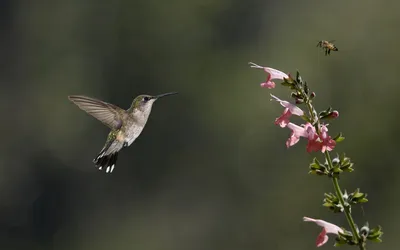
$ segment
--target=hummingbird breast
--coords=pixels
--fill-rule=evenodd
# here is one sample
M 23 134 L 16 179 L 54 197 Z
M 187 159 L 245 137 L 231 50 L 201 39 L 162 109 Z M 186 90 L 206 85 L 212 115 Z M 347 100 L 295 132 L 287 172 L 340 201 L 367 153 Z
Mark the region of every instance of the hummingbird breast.
M 129 147 L 136 139 L 141 133 L 146 124 L 148 116 L 146 116 L 142 113 L 136 113 L 132 114 L 131 119 L 126 120 L 126 125 L 124 126 L 125 140 L 128 144 Z
M 144 127 L 145 126 L 135 125 L 134 125 L 127 128 L 125 134 L 126 132 L 125 140 L 128 144 L 129 147 L 141 133 Z

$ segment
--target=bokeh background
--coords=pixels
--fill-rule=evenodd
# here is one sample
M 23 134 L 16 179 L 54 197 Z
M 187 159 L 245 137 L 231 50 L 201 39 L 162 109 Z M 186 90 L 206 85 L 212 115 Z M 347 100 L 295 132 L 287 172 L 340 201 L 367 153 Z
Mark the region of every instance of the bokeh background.
M 2 141 L 0 145 L 0 249 L 139 249 L 143 250 L 172 249 L 258 250 L 265 249 L 315 249 L 315 238 L 322 228 L 301 221 L 303 216 L 321 218 L 342 226 L 347 226 L 343 215 L 331 213 L 321 206 L 324 192 L 334 191 L 327 178 L 308 175 L 308 164 L 315 155 L 306 153 L 304 140 L 289 150 L 284 146 L 290 131 L 273 125 L 273 121 L 283 111 L 279 105 L 270 101 L 270 92 L 284 99 L 289 97 L 289 91 L 279 86 L 271 91 L 258 86 L 266 77 L 263 71 L 249 68 L 248 61 L 294 73 L 298 69 L 317 95 L 314 105 L 321 110 L 331 105 L 340 112 L 340 117 L 329 125 L 332 135 L 342 131 L 347 139 L 337 147 L 337 152 L 346 152 L 356 164 L 356 171 L 342 176 L 340 184 L 350 192 L 358 187 L 369 194 L 370 203 L 352 209 L 358 224 L 382 225 L 385 233 L 382 244 L 369 244 L 369 249 L 397 249 L 396 236 L 400 224 L 398 194 L 399 187 L 398 104 L 400 51 L 398 45 L 400 19 L 398 2 L 365 0 L 306 1 L 236 0 L 117 0 L 113 1 L 87 0 L 20 1 L 2 0 L 0 4 L 0 107 L 2 115 Z M 112 175 L 97 171 L 91 162 L 105 142 L 108 129 L 69 102 L 67 96 L 71 94 L 85 94 L 128 108 L 133 98 L 140 94 L 158 94 L 178 90 L 179 95 L 162 99 L 156 103 L 146 128 L 134 144 L 121 152 L 117 166 Z M 326 57 L 316 44 L 321 40 L 334 40 L 339 50 Z M 331 239 L 325 249 L 334 249 Z

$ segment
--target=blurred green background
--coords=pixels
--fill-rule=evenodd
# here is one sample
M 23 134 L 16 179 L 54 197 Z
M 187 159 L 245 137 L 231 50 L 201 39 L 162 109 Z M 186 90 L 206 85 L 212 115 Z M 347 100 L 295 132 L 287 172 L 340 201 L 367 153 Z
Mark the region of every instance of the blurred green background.
M 293 73 L 298 69 L 317 95 L 314 105 L 321 110 L 331 105 L 340 112 L 340 117 L 329 125 L 331 135 L 342 131 L 347 139 L 337 147 L 337 152 L 346 152 L 356 164 L 356 171 L 342 176 L 340 184 L 350 192 L 358 187 L 369 194 L 370 203 L 352 210 L 359 225 L 369 220 L 371 226 L 382 225 L 385 233 L 383 244 L 369 244 L 368 249 L 397 249 L 394 236 L 400 222 L 398 197 L 399 181 L 397 133 L 399 84 L 396 76 L 400 60 L 398 46 L 400 17 L 398 10 L 400 3 L 394 1 L 348 0 L 324 1 L 194 0 L 190 1 L 120 0 L 113 1 L 87 0 L 20 1 L 2 0 L 0 4 L 0 72 L 0 106 L 2 115 L 2 141 L 0 148 L 0 249 L 165 249 L 184 250 L 209 249 L 222 250 L 315 249 L 315 239 L 322 228 L 301 221 L 303 216 L 323 219 L 347 227 L 343 214 L 333 214 L 321 206 L 324 192 L 334 191 L 328 179 L 307 175 L 311 157 L 323 155 L 305 153 L 305 140 L 288 150 L 284 144 L 291 131 L 273 125 L 274 119 L 283 111 L 280 105 L 269 101 L 271 92 L 283 99 L 289 98 L 289 91 L 279 86 L 273 90 L 263 89 L 258 85 L 267 77 L 263 71 L 249 68 L 248 61 Z M 68 102 L 67 95 L 84 94 L 127 108 L 136 95 L 155 94 L 178 90 L 179 95 L 157 101 L 145 130 L 132 146 L 122 151 L 113 175 L 97 171 L 91 162 L 103 145 L 109 129 Z M 321 40 L 334 40 L 339 50 L 326 57 L 316 43 Z M 333 249 L 333 236 L 324 249 Z

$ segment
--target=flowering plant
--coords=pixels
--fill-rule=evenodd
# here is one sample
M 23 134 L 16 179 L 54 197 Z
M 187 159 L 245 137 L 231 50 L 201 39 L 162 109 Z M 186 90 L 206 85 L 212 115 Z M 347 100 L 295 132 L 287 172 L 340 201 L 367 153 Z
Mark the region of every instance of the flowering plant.
M 344 138 L 341 133 L 332 138 L 328 133 L 328 125 L 326 121 L 334 119 L 339 116 L 339 112 L 330 108 L 318 113 L 312 102 L 316 94 L 310 90 L 306 81 L 304 82 L 298 71 L 295 78 L 278 70 L 272 68 L 260 66 L 254 63 L 249 63 L 252 68 L 261 69 L 267 73 L 267 78 L 265 82 L 261 83 L 261 87 L 265 87 L 270 89 L 275 88 L 275 84 L 272 80 L 282 80 L 282 86 L 287 87 L 291 90 L 291 96 L 294 100 L 295 104 L 282 100 L 271 94 L 271 101 L 279 102 L 284 108 L 282 115 L 275 119 L 275 124 L 283 128 L 287 128 L 291 130 L 291 134 L 286 143 L 287 148 L 294 146 L 301 138 L 307 139 L 307 144 L 306 148 L 307 152 L 321 152 L 324 157 L 323 163 L 315 157 L 309 165 L 309 173 L 320 176 L 326 176 L 332 181 L 335 193 L 325 193 L 323 201 L 323 206 L 328 208 L 335 213 L 344 213 L 350 228 L 350 230 L 335 225 L 326 221 L 304 217 L 304 221 L 315 223 L 323 228 L 316 241 L 317 248 L 323 245 L 329 240 L 327 234 L 332 234 L 336 235 L 336 241 L 335 246 L 346 244 L 358 246 L 360 250 L 365 250 L 366 246 L 367 240 L 381 242 L 382 230 L 380 226 L 374 228 L 370 228 L 367 221 L 360 229 L 355 223 L 351 213 L 351 206 L 367 202 L 367 194 L 362 192 L 358 189 L 349 194 L 341 189 L 339 183 L 339 176 L 345 172 L 351 172 L 354 170 L 353 165 L 349 157 L 344 154 L 338 155 L 332 159 L 330 152 L 334 150 L 339 142 L 343 141 Z M 304 124 L 298 125 L 289 121 L 293 115 L 304 119 Z M 302 105 L 305 107 L 304 111 L 296 105 Z

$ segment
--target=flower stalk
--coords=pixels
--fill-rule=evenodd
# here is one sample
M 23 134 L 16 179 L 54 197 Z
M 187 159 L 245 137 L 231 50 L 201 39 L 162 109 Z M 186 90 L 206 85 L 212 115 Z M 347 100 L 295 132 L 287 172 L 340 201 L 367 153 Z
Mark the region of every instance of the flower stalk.
M 354 171 L 353 164 L 350 160 L 344 153 L 332 159 L 330 153 L 344 138 L 341 133 L 332 139 L 328 134 L 328 124 L 324 124 L 326 120 L 334 119 L 339 116 L 339 112 L 330 108 L 318 113 L 311 101 L 316 97 L 315 93 L 310 91 L 307 82 L 303 81 L 298 71 L 295 79 L 279 70 L 250 63 L 252 68 L 263 69 L 267 74 L 267 78 L 266 82 L 262 83 L 261 87 L 275 88 L 275 84 L 271 80 L 275 79 L 283 80 L 282 85 L 290 88 L 292 97 L 297 105 L 304 104 L 308 112 L 304 112 L 294 104 L 279 98 L 271 94 L 273 100 L 279 102 L 285 109 L 282 115 L 275 119 L 275 124 L 283 128 L 288 127 L 292 132 L 286 143 L 288 148 L 295 145 L 301 138 L 305 138 L 309 141 L 306 148 L 308 153 L 315 152 L 319 152 L 323 153 L 326 163 L 322 163 L 315 157 L 309 167 L 309 173 L 321 176 L 326 176 L 331 179 L 335 193 L 325 193 L 325 197 L 323 206 L 328 208 L 335 213 L 344 212 L 351 231 L 346 230 L 326 221 L 304 217 L 304 221 L 313 222 L 324 228 L 316 240 L 317 247 L 321 246 L 327 242 L 328 238 L 327 234 L 333 234 L 337 235 L 335 246 L 345 244 L 358 246 L 360 250 L 366 250 L 366 240 L 370 240 L 376 242 L 382 242 L 381 237 L 383 233 L 380 226 L 372 229 L 369 228 L 368 221 L 360 230 L 357 226 L 351 214 L 351 206 L 367 202 L 367 194 L 360 192 L 358 188 L 353 193 L 347 194 L 347 191 L 342 192 L 339 183 L 339 175 L 345 172 L 350 172 Z M 293 116 L 297 116 L 302 118 L 307 123 L 300 126 L 289 121 Z
M 345 215 L 352 232 L 353 238 L 356 244 L 358 244 L 360 250 L 366 250 L 365 245 L 361 240 L 360 236 L 359 235 L 353 218 L 352 217 L 349 207 L 345 202 L 341 189 L 339 184 L 338 177 L 334 176 L 332 178 L 332 182 L 337 196 L 340 202 L 340 203 L 344 209 L 344 211 L 343 211 Z M 325 151 L 324 153 L 325 159 L 327 163 L 328 169 L 328 171 L 333 169 L 334 168 L 331 157 L 329 151 Z M 311 115 L 316 113 L 316 111 L 307 95 L 303 95 L 306 97 L 304 101 Z M 317 125 L 316 127 L 318 128 L 317 132 L 319 135 L 322 131 L 319 131 L 320 125 L 320 121 L 318 117 L 315 117 L 316 121 L 315 121 Z M 304 90 L 301 90 L 303 93 L 304 94 Z
M 365 244 L 363 244 L 359 235 L 353 218 L 352 217 L 349 207 L 345 202 L 339 183 L 338 178 L 339 177 L 333 176 L 332 181 L 336 194 L 344 211 L 343 211 L 345 215 L 352 232 L 353 238 L 357 245 L 358 244 L 361 250 L 365 250 Z M 320 120 L 317 116 L 311 115 L 317 113 L 311 102 L 310 98 L 308 96 L 304 91 L 303 88 L 298 88 L 304 98 L 304 102 L 306 105 L 311 116 L 312 122 L 316 123 L 317 133 L 319 134 L 321 133 L 320 128 Z M 325 151 L 324 154 L 326 162 L 328 167 L 328 171 L 334 168 L 331 157 L 329 151 Z

